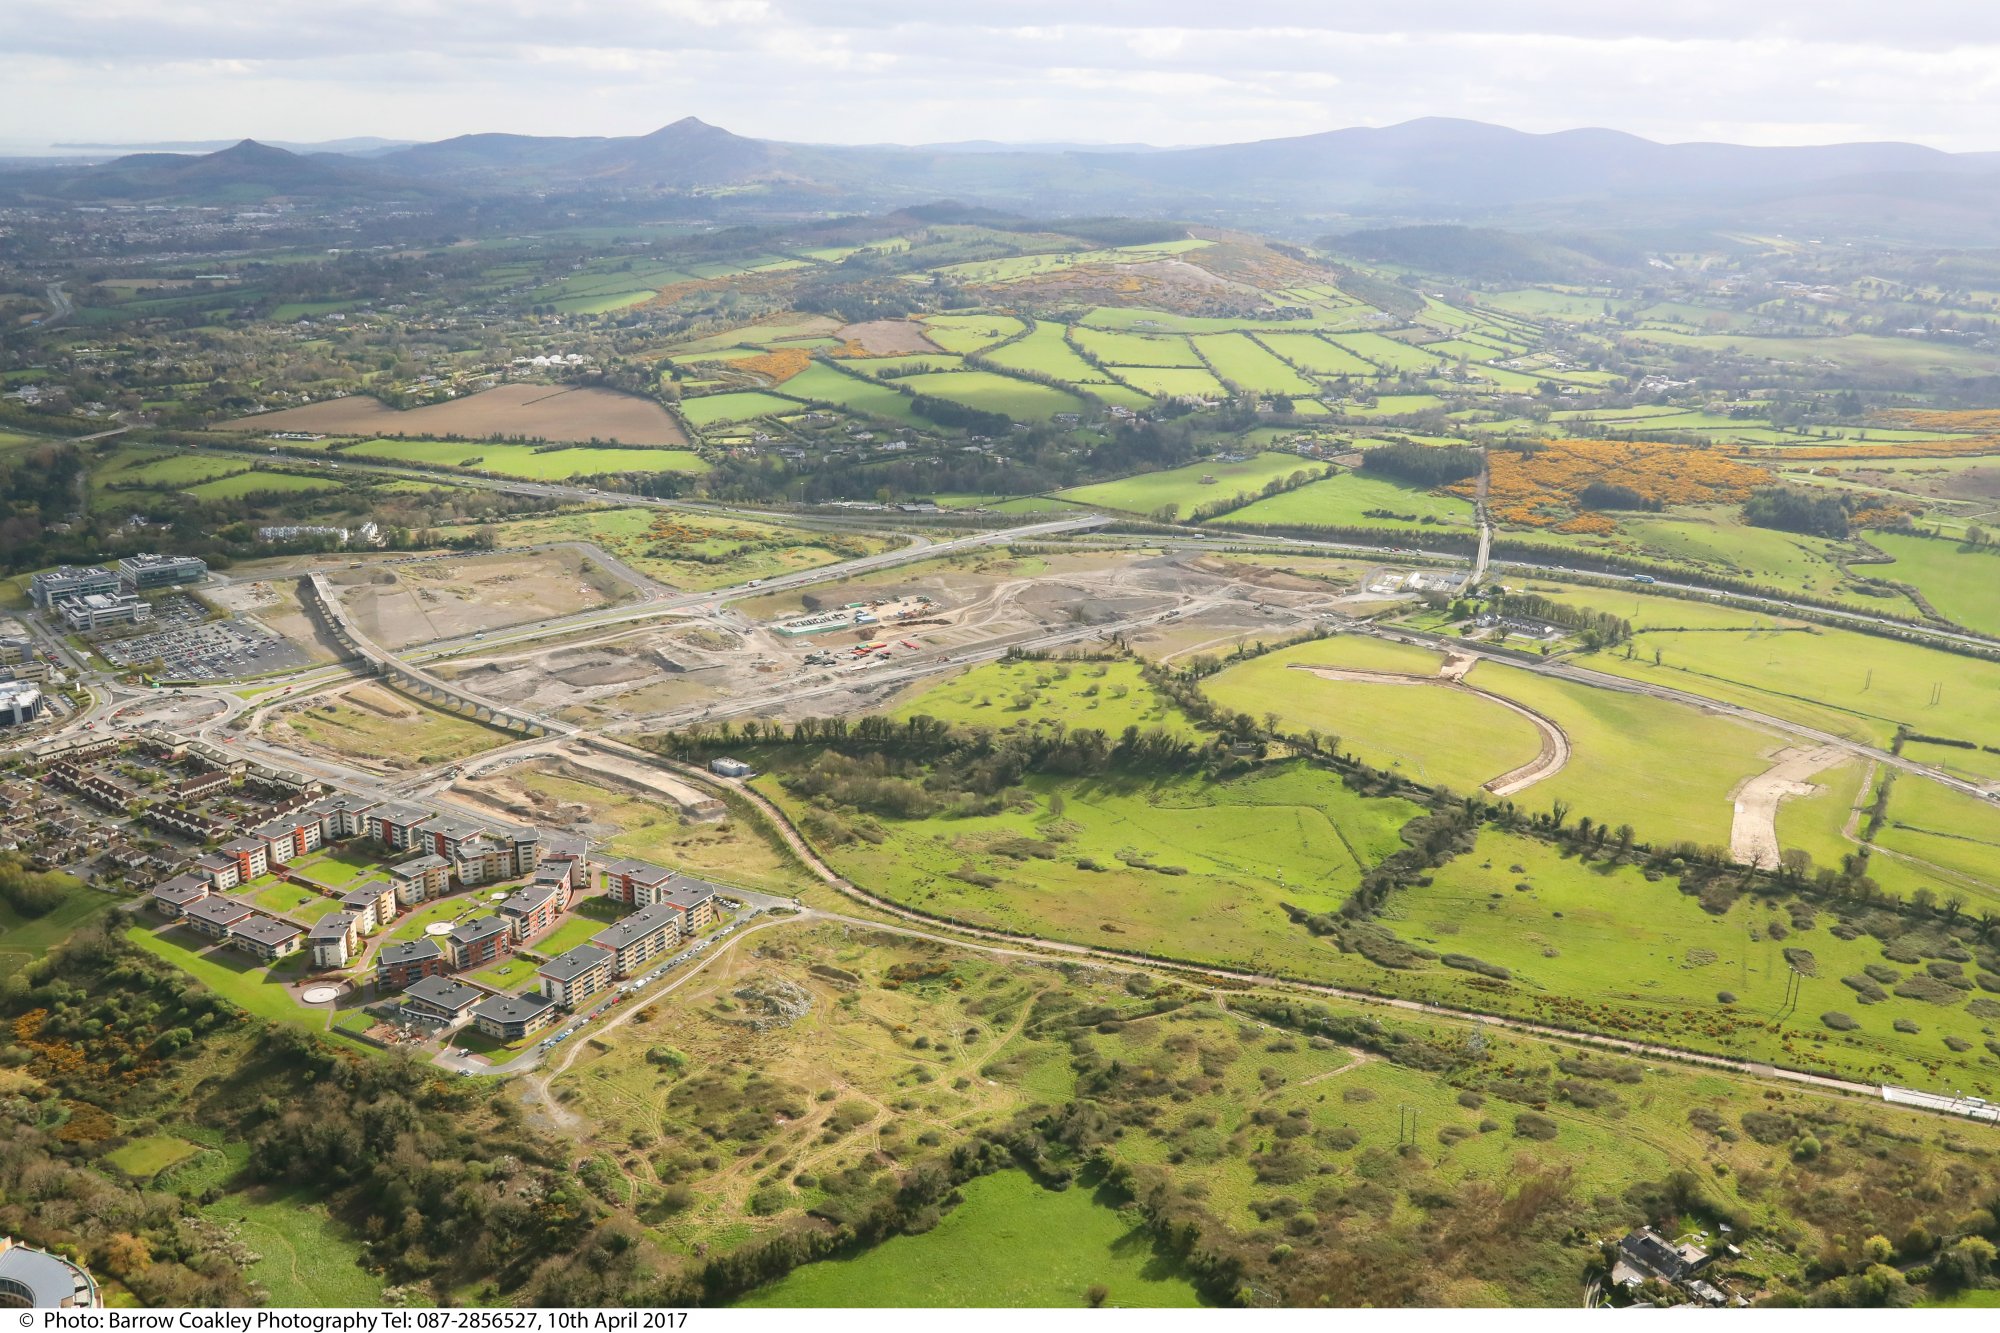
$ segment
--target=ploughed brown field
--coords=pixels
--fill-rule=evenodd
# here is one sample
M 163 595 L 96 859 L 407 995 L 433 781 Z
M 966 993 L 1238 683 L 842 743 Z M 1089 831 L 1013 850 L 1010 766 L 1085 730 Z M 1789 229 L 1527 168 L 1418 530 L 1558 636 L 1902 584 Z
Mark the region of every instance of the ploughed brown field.
M 844 325 L 835 336 L 847 341 L 856 343 L 871 356 L 887 356 L 936 352 L 940 350 L 926 335 L 921 325 L 905 319 L 884 319 Z
M 456 436 L 468 439 L 532 438 L 553 442 L 586 443 L 592 440 L 643 445 L 686 445 L 687 439 L 676 420 L 656 402 L 606 389 L 523 384 L 510 384 L 452 401 L 399 412 L 364 394 L 242 418 L 222 425 L 218 429 L 265 432 L 292 431 L 334 435 L 415 436 Z

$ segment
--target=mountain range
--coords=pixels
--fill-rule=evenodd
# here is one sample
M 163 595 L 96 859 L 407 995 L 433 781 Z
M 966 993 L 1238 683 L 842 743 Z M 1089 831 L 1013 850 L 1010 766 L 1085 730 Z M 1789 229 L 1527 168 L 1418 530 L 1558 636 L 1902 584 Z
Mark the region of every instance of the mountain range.
M 1789 147 L 1657 142 L 1604 128 L 1535 134 L 1468 120 L 1427 118 L 1396 125 L 1202 147 L 1007 145 L 984 141 L 911 147 L 815 145 L 745 137 L 689 117 L 642 136 L 558 137 L 489 133 L 350 153 L 294 153 L 250 140 L 204 155 L 141 153 L 94 165 L 17 166 L 0 174 L 0 200 L 244 203 L 260 200 L 330 203 L 392 198 L 596 197 L 705 199 L 718 217 L 874 209 L 941 200 L 1050 216 L 1109 212 L 1248 223 L 1301 235 L 1381 223 L 1464 222 L 1510 226 L 1758 228 L 1957 245 L 2000 244 L 2000 153 L 1955 153 L 1895 142 Z

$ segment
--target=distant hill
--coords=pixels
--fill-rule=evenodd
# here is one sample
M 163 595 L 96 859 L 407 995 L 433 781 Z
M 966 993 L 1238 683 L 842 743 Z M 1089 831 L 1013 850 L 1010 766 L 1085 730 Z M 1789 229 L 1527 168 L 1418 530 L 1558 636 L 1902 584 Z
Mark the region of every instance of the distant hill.
M 239 202 L 255 198 L 352 199 L 401 195 L 695 197 L 715 216 L 755 216 L 759 209 L 886 210 L 943 200 L 1042 217 L 1091 214 L 1233 222 L 1298 236 L 1414 223 L 1601 233 L 1654 226 L 1773 229 L 1971 245 L 2000 244 L 2000 153 L 1954 154 L 1901 142 L 1763 148 L 1719 143 L 1662 144 L 1618 131 L 1586 128 L 1538 135 L 1473 121 L 1436 118 L 1247 143 L 1181 148 L 996 144 L 982 141 L 918 146 L 844 146 L 755 140 L 688 116 L 643 136 L 578 137 L 480 134 L 353 155 L 295 154 L 249 140 L 206 156 L 141 154 L 94 166 L 19 167 L 0 176 L 0 197 L 85 200 L 163 198 Z M 1480 253 L 1462 259 L 1522 274 L 1531 257 L 1489 237 Z
M 1323 249 L 1363 260 L 1467 278 L 1503 282 L 1586 281 L 1641 267 L 1646 261 L 1643 249 L 1614 237 L 1559 235 L 1435 224 L 1383 229 L 1370 229 L 1322 238 L 1316 244 Z
M 66 154 L 111 152 L 121 155 L 148 152 L 183 153 L 208 153 L 225 149 L 241 141 L 223 140 L 118 143 L 56 143 L 49 146 Z M 294 142 L 278 140 L 257 140 L 262 144 L 298 154 L 327 153 L 346 155 L 369 155 L 409 146 L 418 141 L 389 139 L 373 136 L 358 136 L 317 142 Z
M 124 202 L 176 202 L 237 205 L 277 200 L 325 202 L 426 192 L 422 181 L 375 172 L 358 160 L 331 155 L 300 155 L 248 139 L 208 154 L 138 153 L 83 168 L 24 168 L 0 177 L 0 190 L 24 198 L 42 197 L 79 203 Z

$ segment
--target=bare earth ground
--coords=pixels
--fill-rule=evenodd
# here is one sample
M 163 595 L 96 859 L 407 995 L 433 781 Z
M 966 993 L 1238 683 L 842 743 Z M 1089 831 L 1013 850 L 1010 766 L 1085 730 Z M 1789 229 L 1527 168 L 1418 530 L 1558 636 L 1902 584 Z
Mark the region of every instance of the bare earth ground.
M 204 596 L 226 610 L 251 616 L 297 647 L 313 662 L 330 662 L 345 656 L 324 640 L 315 621 L 308 615 L 300 601 L 295 581 L 289 577 L 269 581 L 237 582 L 204 589 Z
M 875 357 L 935 352 L 941 350 L 930 341 L 922 327 L 912 321 L 897 319 L 885 319 L 849 324 L 841 327 L 834 336 L 859 343 L 864 350 Z
M 347 609 L 366 634 L 392 649 L 589 610 L 623 599 L 629 589 L 604 570 L 582 571 L 583 558 L 575 550 L 559 549 L 339 571 L 331 576 Z
M 1732 794 L 1734 812 L 1731 833 L 1731 856 L 1739 863 L 1774 869 L 1779 863 L 1780 845 L 1774 825 L 1779 806 L 1787 798 L 1811 795 L 1818 789 L 1808 781 L 1815 774 L 1843 762 L 1850 756 L 1835 746 L 1787 747 L 1772 755 L 1773 767 L 1747 779 Z
M 340 435 L 455 436 L 478 439 L 522 437 L 575 444 L 594 440 L 641 445 L 684 445 L 688 440 L 673 417 L 655 402 L 606 389 L 524 384 L 510 384 L 452 401 L 399 412 L 364 394 L 242 418 L 216 427 L 240 432 L 293 431 Z
M 465 758 L 506 743 L 507 735 L 453 714 L 424 706 L 372 681 L 285 704 L 258 715 L 260 733 L 274 743 L 306 754 L 322 755 L 360 769 L 383 774 L 402 772 Z

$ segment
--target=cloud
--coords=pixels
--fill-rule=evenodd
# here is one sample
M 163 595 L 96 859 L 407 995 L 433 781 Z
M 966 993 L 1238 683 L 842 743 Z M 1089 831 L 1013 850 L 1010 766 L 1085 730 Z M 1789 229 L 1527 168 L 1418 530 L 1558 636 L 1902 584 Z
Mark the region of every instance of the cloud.
M 305 140 L 365 133 L 424 139 L 483 130 L 591 134 L 637 133 L 689 113 L 744 133 L 801 141 L 920 142 L 970 138 L 1188 143 L 1277 136 L 1433 115 L 1471 116 L 1540 131 L 1600 124 L 1664 139 L 1717 138 L 1766 143 L 1902 137 L 1949 148 L 2000 148 L 2000 6 L 1965 6 L 1961 0 L 1903 0 L 1893 7 L 1845 0 L 1689 0 L 1643 8 L 1580 0 L 1440 0 L 1405 6 L 1305 0 L 1022 0 L 971 9 L 895 0 L 274 0 L 253 5 L 215 0 L 12 0 L 0 9 L 0 84 L 18 92 L 0 110 L 0 140 L 272 137 Z

